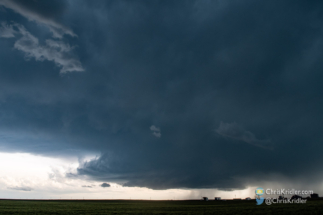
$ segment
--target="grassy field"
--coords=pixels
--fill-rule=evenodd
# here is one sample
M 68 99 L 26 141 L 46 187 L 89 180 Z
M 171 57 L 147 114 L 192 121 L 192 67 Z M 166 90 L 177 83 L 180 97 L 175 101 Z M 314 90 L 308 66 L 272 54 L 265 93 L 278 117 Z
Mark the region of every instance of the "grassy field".
M 36 201 L 30 200 L 0 200 L 0 214 L 28 214 L 33 215 L 37 214 L 41 215 L 52 214 L 75 214 L 79 215 L 92 214 L 161 214 L 199 215 L 206 214 L 287 214 L 323 214 L 323 201 L 309 201 L 305 204 L 277 204 L 268 206 L 264 204 L 257 206 L 255 200 L 245 201 L 210 201 L 206 202 L 202 201 L 157 201 L 113 200 L 95 200 L 97 201 L 79 200 L 75 201 L 71 200 Z

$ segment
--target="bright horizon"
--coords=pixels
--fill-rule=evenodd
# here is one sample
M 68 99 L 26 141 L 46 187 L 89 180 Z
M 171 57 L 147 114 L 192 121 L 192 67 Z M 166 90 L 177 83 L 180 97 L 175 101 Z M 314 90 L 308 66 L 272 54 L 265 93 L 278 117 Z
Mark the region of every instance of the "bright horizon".
M 83 179 L 75 179 L 66 177 L 66 174 L 75 172 L 79 164 L 77 157 L 71 158 L 56 158 L 37 156 L 26 153 L 0 153 L 0 163 L 11 162 L 10 166 L 0 165 L 0 199 L 8 198 L 17 199 L 108 199 L 123 199 L 127 200 L 131 199 L 162 200 L 173 200 L 200 199 L 205 196 L 211 199 L 221 196 L 222 199 L 255 197 L 247 194 L 254 193 L 254 189 L 247 189 L 239 191 L 219 191 L 215 189 L 186 189 L 188 190 L 178 189 L 162 190 L 160 191 L 137 187 L 124 187 L 120 184 L 108 182 L 104 181 L 100 183 L 96 181 Z M 112 187 L 101 188 L 102 183 L 109 183 Z M 96 156 L 89 156 L 86 160 L 94 159 Z

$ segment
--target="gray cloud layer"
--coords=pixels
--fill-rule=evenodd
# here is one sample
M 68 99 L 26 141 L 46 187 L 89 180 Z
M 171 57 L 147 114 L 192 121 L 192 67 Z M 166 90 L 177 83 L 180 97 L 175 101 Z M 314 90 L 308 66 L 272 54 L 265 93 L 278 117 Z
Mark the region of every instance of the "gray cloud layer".
M 259 147 L 263 148 L 268 149 L 270 148 L 269 143 L 270 145 L 270 140 L 261 140 L 257 139 L 253 133 L 249 131 L 244 130 L 243 128 L 236 123 L 225 123 L 221 122 L 219 128 L 217 129 L 216 130 L 217 133 L 225 137 L 236 140 L 242 141 L 249 144 Z
M 8 189 L 16 190 L 25 191 L 32 191 L 33 189 L 29 187 L 23 186 L 16 186 L 14 187 L 8 187 Z
M 45 41 L 46 45 L 45 46 L 41 46 L 38 39 L 29 32 L 22 26 L 17 24 L 15 25 L 19 30 L 12 33 L 23 35 L 22 37 L 15 42 L 14 47 L 15 48 L 25 53 L 26 59 L 34 58 L 38 61 L 42 61 L 46 60 L 55 62 L 56 65 L 62 68 L 59 72 L 63 73 L 75 71 L 84 71 L 84 70 L 79 60 L 75 59 L 70 53 L 73 48 L 61 41 L 54 40 L 48 39 Z M 11 25 L 10 28 L 8 29 L 12 29 Z
M 19 50 L 24 52 L 27 58 L 34 58 L 38 61 L 48 60 L 55 62 L 56 66 L 62 67 L 61 73 L 76 71 L 84 71 L 81 62 L 74 57 L 71 53 L 72 47 L 62 41 L 64 34 L 66 34 L 75 37 L 76 35 L 69 29 L 56 21 L 55 18 L 59 14 L 61 14 L 60 10 L 64 9 L 64 2 L 60 1 L 53 3 L 50 1 L 37 2 L 31 1 L 24 1 L 16 0 L 10 1 L 4 0 L 0 0 L 0 5 L 11 9 L 30 20 L 49 28 L 56 40 L 48 39 L 44 42 L 47 44 L 43 46 L 39 44 L 39 39 L 30 33 L 23 25 L 14 23 L 15 24 L 8 24 L 4 22 L 1 23 L 0 32 L 0 37 L 9 38 L 15 37 L 15 35 L 23 36 L 15 42 L 14 47 Z M 44 9 L 48 9 L 48 13 L 44 13 Z
M 86 152 L 97 153 L 98 157 L 80 164 L 76 177 L 86 177 L 99 181 L 119 182 L 127 186 L 141 186 L 157 189 L 180 188 L 205 188 L 238 189 L 264 179 L 267 174 L 282 175 L 304 184 L 317 181 L 321 171 L 322 131 L 323 87 L 322 38 L 322 1 L 251 1 L 236 1 L 77 1 L 61 7 L 62 1 L 52 2 L 58 5 L 52 16 L 46 18 L 71 27 L 78 37 L 70 37 L 66 32 L 58 44 L 57 39 L 48 39 L 51 32 L 9 10 L 0 14 L 0 19 L 8 23 L 11 19 L 24 26 L 31 34 L 22 35 L 25 39 L 18 44 L 31 58 L 50 59 L 64 68 L 66 61 L 54 61 L 76 44 L 79 58 L 87 72 L 81 73 L 68 73 L 61 77 L 50 61 L 25 61 L 18 50 L 12 48 L 17 39 L 10 37 L 10 25 L 1 26 L 8 32 L 6 38 L 1 38 L 0 65 L 0 134 L 2 151 L 21 151 L 54 156 L 78 155 Z M 48 8 L 39 9 L 33 2 L 20 4 L 41 16 L 52 11 Z M 162 132 L 162 137 L 154 135 Z
M 16 37 L 13 35 L 17 32 L 13 29 L 13 26 L 12 25 L 8 25 L 4 22 L 1 23 L 0 32 L 0 37 L 7 38 Z
M 110 184 L 106 183 L 102 183 L 100 186 L 104 188 L 109 187 L 110 187 Z
M 150 129 L 153 133 L 152 134 L 157 137 L 160 138 L 161 137 L 161 133 L 160 128 L 157 127 L 153 125 L 149 127 L 151 128 Z
M 0 0 L 0 4 L 8 8 L 9 8 L 30 20 L 44 25 L 48 27 L 53 34 L 54 37 L 58 38 L 62 38 L 65 33 L 71 36 L 76 36 L 73 31 L 61 24 L 55 20 L 56 13 L 60 13 L 64 6 L 64 1 L 57 1 L 54 3 L 51 1 L 35 1 L 13 0 Z

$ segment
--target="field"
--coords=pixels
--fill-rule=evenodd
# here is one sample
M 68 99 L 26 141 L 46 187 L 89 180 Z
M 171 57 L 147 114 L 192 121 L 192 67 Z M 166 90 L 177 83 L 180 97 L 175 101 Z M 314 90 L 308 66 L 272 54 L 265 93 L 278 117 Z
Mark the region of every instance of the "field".
M 91 214 L 134 214 L 178 214 L 182 215 L 223 214 L 294 214 L 323 214 L 323 200 L 309 201 L 305 204 L 277 204 L 268 206 L 264 204 L 257 206 L 255 200 L 245 201 L 169 201 L 147 201 L 125 200 L 38 200 L 0 200 L 0 214 L 20 214 L 24 215 L 28 214 L 32 215 L 61 214 L 75 214 L 80 215 Z

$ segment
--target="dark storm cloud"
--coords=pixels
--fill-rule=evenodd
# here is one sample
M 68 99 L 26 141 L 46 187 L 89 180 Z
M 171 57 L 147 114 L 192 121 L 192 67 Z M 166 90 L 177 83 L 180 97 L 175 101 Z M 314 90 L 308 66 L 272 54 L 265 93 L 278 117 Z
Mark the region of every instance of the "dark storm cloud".
M 1 151 L 25 151 L 56 156 L 75 155 L 86 152 L 99 153 L 97 158 L 79 163 L 78 175 L 101 181 L 121 182 L 124 186 L 139 186 L 157 189 L 180 188 L 205 188 L 238 189 L 251 184 L 243 178 L 253 178 L 253 183 L 267 174 L 279 174 L 296 179 L 308 174 L 310 182 L 320 170 L 323 135 L 321 131 L 323 124 L 321 111 L 323 107 L 322 86 L 322 24 L 321 2 L 287 1 L 229 1 L 72 1 L 65 11 L 64 23 L 68 23 L 78 37 L 65 37 L 61 39 L 68 44 L 77 44 L 78 55 L 87 72 L 59 75 L 56 68 L 48 61 L 25 61 L 19 52 L 12 48 L 15 41 L 10 35 L 10 28 L 5 26 L 7 38 L 1 38 L 0 78 L 0 118 Z M 0 18 L 8 22 L 20 18 L 8 10 Z M 48 39 L 32 25 L 28 28 L 42 41 Z M 45 18 L 60 23 L 59 15 Z
M 215 130 L 218 134 L 228 138 L 245 142 L 255 146 L 263 148 L 268 149 L 269 146 L 268 145 L 270 142 L 270 140 L 261 140 L 257 139 L 253 133 L 249 131 L 246 131 L 240 126 L 236 123 L 225 123 L 221 122 L 219 128 Z
M 102 183 L 100 186 L 104 188 L 109 187 L 110 187 L 110 184 L 106 183 Z

